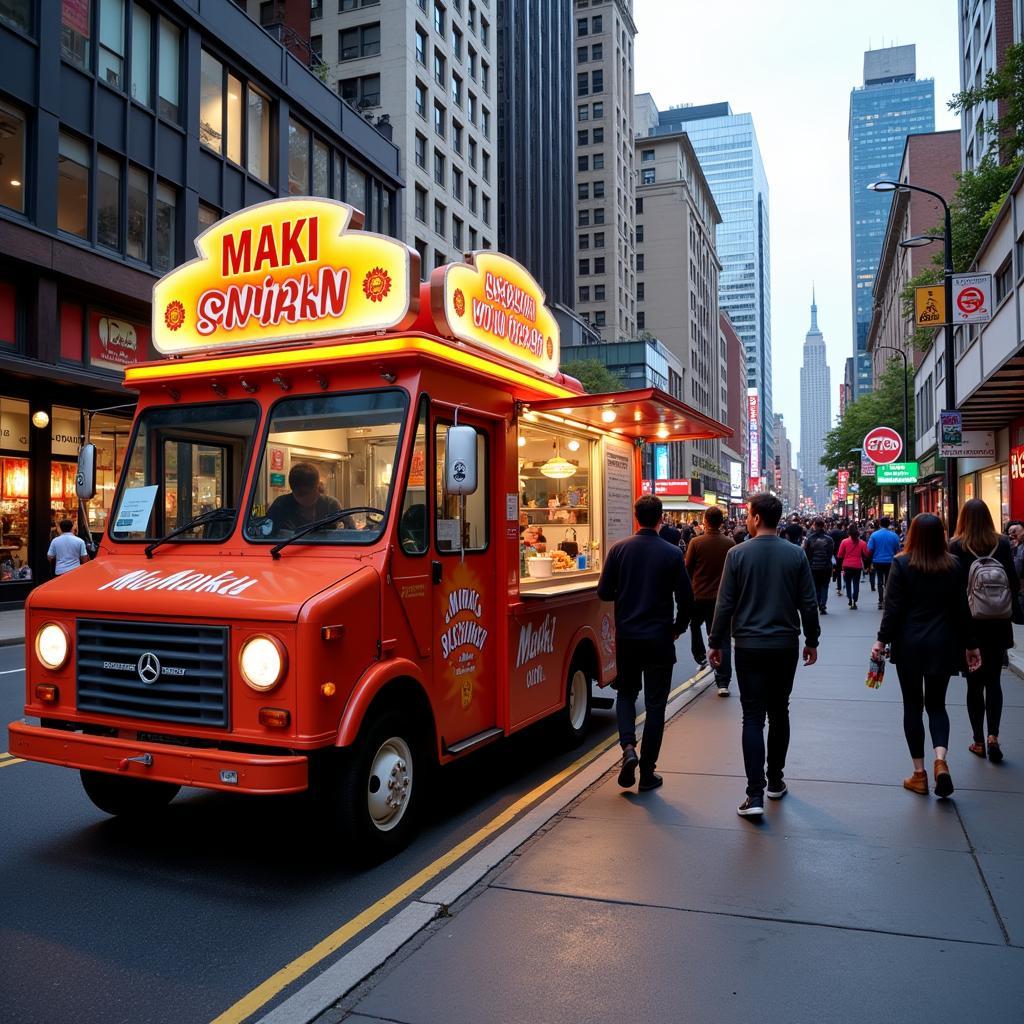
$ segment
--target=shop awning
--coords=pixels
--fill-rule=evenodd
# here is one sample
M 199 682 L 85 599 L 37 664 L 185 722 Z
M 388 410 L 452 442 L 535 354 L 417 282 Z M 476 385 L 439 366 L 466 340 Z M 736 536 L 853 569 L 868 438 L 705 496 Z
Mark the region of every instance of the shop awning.
M 612 432 L 634 440 L 661 442 L 732 437 L 732 432 L 729 427 L 699 412 L 660 389 L 647 388 L 625 392 L 584 395 L 569 399 L 545 399 L 524 403 L 524 407 L 535 412 L 543 412 Z
M 665 510 L 674 511 L 687 511 L 702 512 L 711 507 L 706 503 L 690 497 L 679 497 L 667 496 L 661 498 L 662 505 Z
M 1024 350 L 1009 359 L 979 385 L 972 394 L 960 403 L 964 428 L 972 430 L 1001 430 L 1013 419 L 1024 415 Z

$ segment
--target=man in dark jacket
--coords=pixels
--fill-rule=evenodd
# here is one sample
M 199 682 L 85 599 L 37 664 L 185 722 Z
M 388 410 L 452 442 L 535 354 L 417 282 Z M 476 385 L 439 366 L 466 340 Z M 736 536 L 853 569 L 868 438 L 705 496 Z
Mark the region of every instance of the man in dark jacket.
M 650 790 L 662 785 L 662 778 L 654 772 L 663 736 L 665 713 L 675 656 L 675 640 L 686 628 L 692 605 L 692 590 L 680 548 L 663 541 L 656 533 L 662 513 L 662 502 L 654 495 L 644 495 L 635 502 L 634 513 L 640 528 L 634 536 L 615 544 L 607 555 L 598 588 L 599 599 L 615 603 L 617 694 L 616 710 L 623 757 L 618 783 L 625 789 L 634 784 L 638 764 L 640 769 L 639 790 Z M 642 688 L 645 694 L 646 719 L 640 758 L 636 751 L 636 701 Z
M 847 528 L 841 521 L 835 521 L 828 533 L 833 542 L 834 553 L 837 553 L 840 545 L 847 535 Z M 842 595 L 842 568 L 837 558 L 834 569 L 834 579 L 837 589 L 837 594 Z
M 804 549 L 810 565 L 816 592 L 819 614 L 827 614 L 827 602 L 830 582 L 832 575 L 832 561 L 835 550 L 832 538 L 824 531 L 824 521 L 819 517 L 813 521 L 813 528 L 804 543 Z
M 784 768 L 789 742 L 789 700 L 800 655 L 799 641 L 801 624 L 804 632 L 803 663 L 808 666 L 815 663 L 820 629 L 816 597 L 809 565 L 803 551 L 776 535 L 782 508 L 779 499 L 763 491 L 750 497 L 748 524 L 752 539 L 727 554 L 709 645 L 709 662 L 717 667 L 731 635 L 735 645 L 735 666 L 743 713 L 742 748 L 747 781 L 747 799 L 736 809 L 741 816 L 761 817 L 766 789 L 764 722 L 767 714 L 769 725 L 767 749 L 767 795 L 774 800 L 785 796 Z
M 734 542 L 722 533 L 723 512 L 713 505 L 704 512 L 705 534 L 693 539 L 686 549 L 685 556 L 686 569 L 692 584 L 694 600 L 690 624 L 691 636 L 691 651 L 695 662 L 702 668 L 708 664 L 702 628 L 710 630 L 725 559 Z M 726 698 L 731 677 L 731 648 L 727 645 L 723 650 L 722 664 L 714 672 L 719 695 Z
M 679 546 L 682 536 L 681 532 L 672 522 L 666 515 L 663 519 L 659 534 L 662 539 L 675 546 Z

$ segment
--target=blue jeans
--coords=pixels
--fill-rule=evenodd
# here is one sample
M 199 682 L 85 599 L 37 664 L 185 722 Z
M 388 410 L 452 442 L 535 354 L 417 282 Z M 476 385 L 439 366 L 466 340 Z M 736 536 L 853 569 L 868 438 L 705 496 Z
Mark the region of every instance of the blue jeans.
M 862 569 L 858 567 L 844 567 L 844 572 L 845 586 L 848 599 L 855 603 L 858 601 Z

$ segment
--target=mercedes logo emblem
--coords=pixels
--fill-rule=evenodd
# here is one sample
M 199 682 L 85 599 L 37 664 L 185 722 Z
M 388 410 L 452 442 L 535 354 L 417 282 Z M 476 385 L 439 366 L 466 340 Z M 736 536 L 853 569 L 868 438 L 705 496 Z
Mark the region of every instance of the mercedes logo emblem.
M 146 652 L 139 659 L 137 663 L 137 673 L 139 677 L 144 684 L 151 685 L 155 683 L 159 678 L 161 674 L 161 665 L 159 660 L 156 655 L 151 652 Z

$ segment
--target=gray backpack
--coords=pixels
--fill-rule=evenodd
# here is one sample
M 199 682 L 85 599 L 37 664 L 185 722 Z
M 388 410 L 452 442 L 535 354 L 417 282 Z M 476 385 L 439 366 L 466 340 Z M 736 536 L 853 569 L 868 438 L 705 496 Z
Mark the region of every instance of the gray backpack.
M 969 570 L 967 585 L 967 597 L 972 618 L 980 620 L 1009 620 L 1012 616 L 1012 596 L 1006 572 L 1002 564 L 994 558 L 997 547 L 987 556 L 976 556 Z

